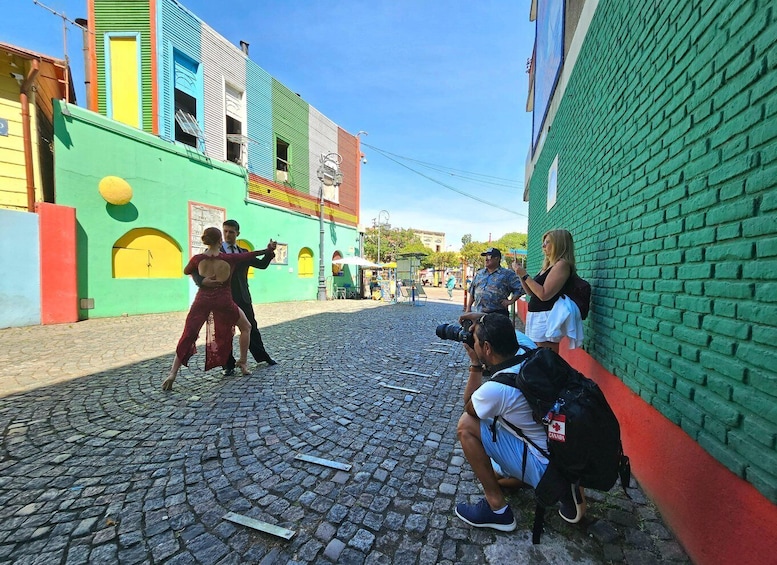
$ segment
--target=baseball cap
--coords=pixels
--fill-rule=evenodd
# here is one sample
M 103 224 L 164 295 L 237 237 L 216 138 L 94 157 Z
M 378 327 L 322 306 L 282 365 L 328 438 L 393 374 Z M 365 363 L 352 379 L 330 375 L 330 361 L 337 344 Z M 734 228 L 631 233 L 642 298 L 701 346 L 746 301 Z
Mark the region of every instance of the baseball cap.
M 479 255 L 484 256 L 489 255 L 501 257 L 502 255 L 500 250 L 496 248 L 492 247 L 488 248 L 488 249 Z

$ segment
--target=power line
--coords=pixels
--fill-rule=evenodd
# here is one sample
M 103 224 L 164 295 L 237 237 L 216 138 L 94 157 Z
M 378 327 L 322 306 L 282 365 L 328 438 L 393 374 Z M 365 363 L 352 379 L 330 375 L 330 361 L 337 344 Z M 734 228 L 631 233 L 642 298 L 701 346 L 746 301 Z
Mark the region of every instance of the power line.
M 497 186 L 501 186 L 518 189 L 522 188 L 523 182 L 512 179 L 508 179 L 491 175 L 462 170 L 427 162 L 412 158 L 399 155 L 362 142 L 362 145 L 378 152 L 387 157 L 390 156 L 400 160 L 412 162 L 427 168 L 453 176 L 475 181 L 484 184 L 491 184 Z
M 433 178 L 401 162 L 397 159 L 391 156 L 392 154 L 376 147 L 365 144 L 361 144 L 372 149 L 388 159 L 418 175 L 423 177 L 432 182 L 468 198 L 479 202 L 486 205 L 517 216 L 528 218 L 527 215 L 498 205 L 470 194 Z

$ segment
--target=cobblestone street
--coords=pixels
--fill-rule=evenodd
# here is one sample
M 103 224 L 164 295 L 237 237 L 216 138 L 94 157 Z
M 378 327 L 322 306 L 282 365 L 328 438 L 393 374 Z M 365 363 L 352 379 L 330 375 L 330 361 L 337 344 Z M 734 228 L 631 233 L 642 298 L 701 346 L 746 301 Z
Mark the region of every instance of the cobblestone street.
M 640 564 L 689 561 L 633 479 L 629 501 L 618 485 L 608 494 L 589 492 L 589 512 L 580 524 L 570 525 L 549 511 L 541 545 L 532 546 L 530 529 L 535 509 L 531 490 L 509 493 L 520 528 L 511 534 L 470 528 L 452 512 L 456 501 L 478 499 L 481 492 L 455 437 L 469 361 L 458 343 L 441 341 L 434 335 L 437 324 L 456 321 L 461 309 L 461 290 L 450 303 L 444 289 L 429 289 L 430 301 L 421 307 L 352 300 L 256 305 L 256 314 L 268 351 L 280 364 L 255 366 L 252 376 L 222 377 L 220 369 L 204 373 L 203 347 L 180 374 L 171 393 L 161 391 L 186 314 L 179 313 L 90 320 L 70 325 L 1 329 L 0 428 L 0 563 L 265 563 L 604 563 L 610 561 Z M 289 541 L 224 519 L 229 511 L 295 531 Z M 346 472 L 295 458 L 299 453 L 352 466 Z

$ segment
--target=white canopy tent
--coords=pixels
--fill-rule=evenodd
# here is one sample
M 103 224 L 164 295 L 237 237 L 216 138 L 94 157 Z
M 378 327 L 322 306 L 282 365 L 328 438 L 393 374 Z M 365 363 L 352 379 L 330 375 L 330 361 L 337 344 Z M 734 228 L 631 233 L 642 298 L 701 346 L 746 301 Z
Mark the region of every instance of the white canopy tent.
M 361 257 L 355 256 L 345 257 L 338 259 L 332 261 L 333 264 L 348 265 L 353 265 L 362 267 L 373 268 L 378 268 L 380 265 L 371 262 Z

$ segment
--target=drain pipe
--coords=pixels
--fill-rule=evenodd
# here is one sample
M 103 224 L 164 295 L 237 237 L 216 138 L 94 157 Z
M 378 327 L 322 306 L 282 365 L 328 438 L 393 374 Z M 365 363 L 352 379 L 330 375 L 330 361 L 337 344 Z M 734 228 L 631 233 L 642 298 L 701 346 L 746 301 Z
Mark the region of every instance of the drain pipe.
M 23 141 L 24 150 L 25 168 L 27 184 L 27 206 L 29 212 L 35 212 L 35 192 L 32 141 L 29 96 L 36 79 L 39 72 L 39 63 L 37 59 L 32 59 L 29 73 L 20 88 L 20 99 L 22 115 Z

